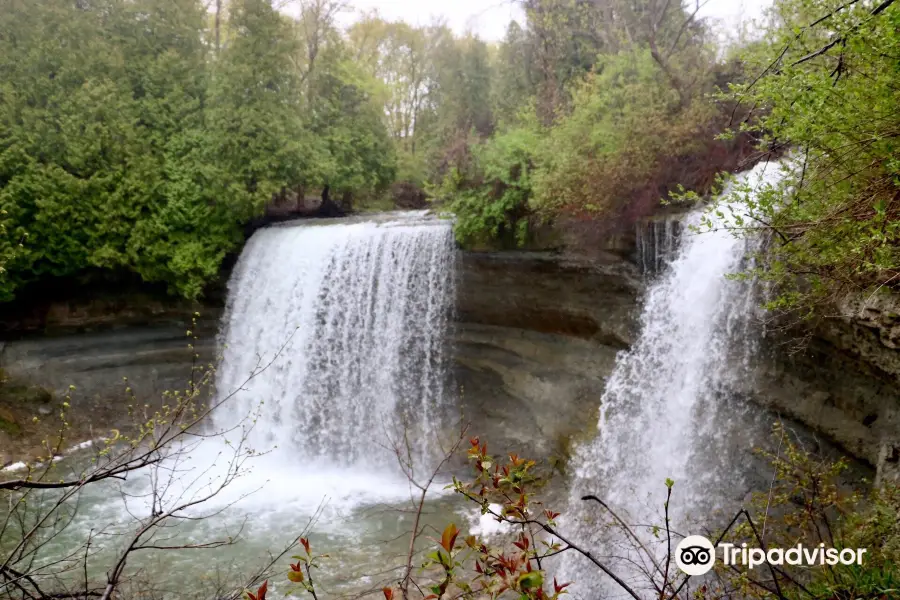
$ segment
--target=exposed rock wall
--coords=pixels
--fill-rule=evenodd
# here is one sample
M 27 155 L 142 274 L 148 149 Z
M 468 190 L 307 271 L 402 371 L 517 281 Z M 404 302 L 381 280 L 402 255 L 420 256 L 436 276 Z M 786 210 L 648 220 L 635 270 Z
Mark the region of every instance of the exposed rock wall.
M 617 352 L 630 346 L 635 336 L 643 286 L 638 267 L 625 260 L 595 264 L 538 252 L 464 253 L 461 263 L 456 336 L 456 378 L 464 390 L 463 408 L 467 414 L 485 416 L 476 423 L 488 439 L 499 439 L 502 450 L 517 449 L 539 456 L 565 456 L 569 439 L 594 429 L 606 377 L 611 373 Z M 789 336 L 766 337 L 752 363 L 753 375 L 735 392 L 811 431 L 824 442 L 835 442 L 848 453 L 888 473 L 900 471 L 900 411 L 900 351 L 897 347 L 898 321 L 894 307 L 883 300 L 822 324 L 802 351 L 794 351 Z
M 836 442 L 852 454 L 878 467 L 880 473 L 896 472 L 900 447 L 900 313 L 900 297 L 886 292 L 875 296 L 849 297 L 835 309 L 842 316 L 824 319 L 813 331 L 809 343 L 798 352 L 792 352 L 783 335 L 770 340 L 758 362 L 754 396 L 760 401 L 800 421 Z
M 753 400 L 805 425 L 826 438 L 837 443 L 851 454 L 877 466 L 882 445 L 897 437 L 900 432 L 900 390 L 897 383 L 851 353 L 817 336 L 800 352 L 790 351 L 782 339 L 768 340 L 755 363 L 756 377 L 747 381 L 748 386 L 745 391 Z
M 512 451 L 532 456 L 566 458 L 572 437 L 594 430 L 605 379 L 613 369 L 617 352 L 628 347 L 634 338 L 641 283 L 635 266 L 622 260 L 596 264 L 541 252 L 489 253 L 466 252 L 460 262 L 456 326 L 454 336 L 455 378 L 461 389 L 463 415 L 473 420 L 473 432 L 488 439 L 497 452 Z
M 495 450 L 565 458 L 572 440 L 594 431 L 599 401 L 618 352 L 628 348 L 635 338 L 644 284 L 638 260 L 627 260 L 627 252 L 605 254 L 592 261 L 568 258 L 548 252 L 463 252 L 459 263 L 457 313 L 452 337 L 455 380 L 460 388 L 462 413 L 473 422 L 473 432 L 490 440 Z M 85 426 L 106 427 L 117 422 L 127 408 L 122 377 L 127 377 L 140 402 L 155 401 L 162 390 L 182 388 L 190 375 L 191 359 L 186 333 L 193 309 L 202 311 L 200 355 L 204 364 L 214 359 L 216 327 L 221 306 L 192 307 L 133 297 L 53 304 L 38 314 L 19 316 L 5 324 L 20 332 L 0 345 L 0 401 L 3 409 L 3 395 L 48 406 L 61 399 L 70 383 L 77 388 L 72 402 Z M 900 358 L 897 306 L 887 295 L 863 303 L 847 301 L 846 318 L 826 320 L 803 352 L 790 352 L 786 338 L 766 338 L 753 364 L 754 374 L 737 393 L 804 425 L 873 465 L 881 462 L 883 473 L 900 473 Z M 40 405 L 10 412 L 8 401 L 0 417 L 6 423 L 33 413 Z M 16 443 L 0 426 L 0 462 Z
M 135 404 L 125 389 L 130 387 L 137 405 L 159 406 L 163 390 L 186 390 L 194 366 L 208 365 L 215 360 L 215 317 L 199 323 L 199 340 L 192 351 L 187 345 L 192 341 L 186 334 L 191 321 L 188 317 L 182 322 L 161 319 L 157 325 L 135 324 L 119 328 L 92 332 L 68 330 L 58 335 L 34 335 L 0 343 L 0 418 L 14 426 L 0 429 L 0 464 L 38 455 L 40 439 L 53 439 L 60 425 L 57 416 L 60 404 L 72 385 L 69 438 L 72 443 L 104 435 L 112 428 L 126 427 L 132 420 L 128 408 Z M 32 418 L 41 416 L 36 424 Z

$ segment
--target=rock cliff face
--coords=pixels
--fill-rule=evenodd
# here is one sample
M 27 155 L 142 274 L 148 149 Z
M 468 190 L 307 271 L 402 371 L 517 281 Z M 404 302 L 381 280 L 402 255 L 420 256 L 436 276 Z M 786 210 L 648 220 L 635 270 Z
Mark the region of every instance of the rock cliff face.
M 837 310 L 844 316 L 827 319 L 812 331 L 809 342 L 797 352 L 792 352 L 786 338 L 777 336 L 767 341 L 756 364 L 757 376 L 747 391 L 757 401 L 801 422 L 840 445 L 851 454 L 879 467 L 879 473 L 886 475 L 897 471 L 900 452 L 900 323 L 898 317 L 900 298 L 885 294 L 876 297 L 847 299 Z
M 473 432 L 490 440 L 495 451 L 514 451 L 542 458 L 567 458 L 570 443 L 594 432 L 601 395 L 618 353 L 629 347 L 635 338 L 644 282 L 639 272 L 653 261 L 640 251 L 636 262 L 625 258 L 625 251 L 590 260 L 568 258 L 548 252 L 463 252 L 459 261 L 456 320 L 452 333 L 454 377 L 460 389 L 461 411 L 473 424 Z M 214 360 L 216 327 L 222 306 L 188 307 L 152 300 L 124 299 L 52 305 L 38 315 L 8 320 L 6 326 L 19 332 L 0 343 L 0 398 L 0 463 L 15 447 L 18 428 L 28 433 L 30 418 L 39 408 L 46 415 L 72 383 L 77 388 L 73 401 L 83 428 L 108 428 L 120 421 L 127 409 L 122 378 L 126 375 L 140 402 L 155 402 L 162 390 L 182 388 L 190 375 L 191 357 L 185 332 L 194 309 L 202 313 L 200 355 L 204 364 Z M 889 296 L 847 302 L 845 318 L 825 321 L 802 352 L 790 352 L 786 338 L 766 338 L 754 363 L 755 375 L 737 393 L 804 425 L 887 474 L 900 472 L 900 329 L 897 302 Z
M 612 370 L 617 352 L 630 346 L 634 338 L 643 285 L 638 267 L 625 260 L 607 261 L 600 266 L 556 257 L 548 253 L 465 253 L 462 259 L 455 340 L 456 377 L 463 390 L 463 407 L 490 440 L 500 440 L 501 450 L 514 449 L 541 457 L 566 456 L 570 439 L 593 432 L 605 379 Z M 823 442 L 835 442 L 847 452 L 888 474 L 900 470 L 900 359 L 897 310 L 883 300 L 847 311 L 847 318 L 830 320 L 818 329 L 801 351 L 795 351 L 792 337 L 766 337 L 753 361 L 753 376 L 734 392 L 809 430 Z
M 70 442 L 75 442 L 106 435 L 110 429 L 124 427 L 131 423 L 129 394 L 124 389 L 130 387 L 138 404 L 158 405 L 164 390 L 185 390 L 195 363 L 186 332 L 191 323 L 190 314 L 181 315 L 183 320 L 170 313 L 154 322 L 132 322 L 133 310 L 119 315 L 120 322 L 130 324 L 110 329 L 111 313 L 101 320 L 106 328 L 100 331 L 83 331 L 84 322 L 89 322 L 96 327 L 99 318 L 85 309 L 79 309 L 77 318 L 56 320 L 52 329 L 57 335 L 40 335 L 33 332 L 25 337 L 0 343 L 0 420 L 12 425 L 0 428 L 0 464 L 37 455 L 39 439 L 53 439 L 60 423 L 56 417 L 60 403 L 73 385 L 69 422 L 71 426 Z M 211 316 L 199 323 L 200 343 L 196 344 L 197 365 L 207 365 L 215 359 L 215 324 L 218 316 L 211 310 Z M 39 424 L 32 421 L 34 415 L 41 415 Z
M 628 347 L 633 339 L 641 285 L 638 270 L 625 260 L 610 260 L 603 264 L 567 259 L 548 253 L 462 253 L 459 275 L 456 325 L 454 335 L 455 378 L 461 390 L 463 415 L 473 421 L 473 432 L 485 436 L 498 451 L 514 451 L 532 456 L 565 458 L 571 438 L 595 429 L 600 395 L 619 351 Z

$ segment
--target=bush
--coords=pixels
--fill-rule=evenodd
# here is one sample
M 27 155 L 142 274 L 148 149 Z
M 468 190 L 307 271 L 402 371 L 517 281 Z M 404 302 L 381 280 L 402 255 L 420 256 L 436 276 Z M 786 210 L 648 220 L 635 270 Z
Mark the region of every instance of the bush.
M 537 130 L 521 127 L 511 129 L 475 146 L 467 166 L 462 169 L 453 167 L 434 194 L 439 198 L 446 199 L 444 208 L 456 216 L 455 230 L 458 241 L 466 245 L 476 245 L 498 240 L 509 246 L 523 246 L 528 235 L 529 202 L 532 192 L 535 153 L 540 141 Z
M 753 81 L 732 87 L 727 98 L 755 107 L 755 118 L 740 127 L 760 135 L 763 149 L 788 148 L 795 154 L 784 163 L 785 181 L 760 192 L 743 188 L 723 199 L 720 205 L 738 202 L 746 206 L 734 227 L 738 233 L 768 232 L 773 242 L 763 251 L 756 275 L 774 283 L 779 293 L 769 307 L 810 317 L 848 292 L 868 294 L 879 288 L 900 287 L 900 162 L 897 157 L 900 116 L 895 108 L 900 104 L 900 70 L 893 52 L 900 44 L 900 8 L 889 3 L 874 8 L 868 3 L 852 3 L 834 11 L 823 3 L 800 0 L 781 0 L 774 5 L 766 43 L 757 44 L 744 54 L 749 68 L 759 75 Z

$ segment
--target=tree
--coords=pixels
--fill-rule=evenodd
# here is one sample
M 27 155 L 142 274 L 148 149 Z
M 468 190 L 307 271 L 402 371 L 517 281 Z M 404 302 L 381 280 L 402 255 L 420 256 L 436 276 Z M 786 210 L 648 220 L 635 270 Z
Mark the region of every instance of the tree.
M 316 155 L 322 151 L 304 130 L 302 118 L 304 108 L 300 74 L 292 65 L 298 49 L 289 21 L 265 0 L 237 0 L 232 3 L 230 27 L 233 37 L 222 53 L 213 81 L 212 98 L 209 120 L 215 137 L 215 150 L 224 171 L 229 174 L 227 184 L 232 209 L 240 220 L 245 220 L 259 211 L 284 185 L 321 184 L 321 174 L 315 171 Z
M 369 92 L 375 85 L 367 74 L 354 64 L 345 45 L 336 39 L 320 55 L 320 69 L 315 85 L 316 110 L 308 117 L 307 127 L 327 152 L 327 158 L 320 166 L 324 182 L 336 193 L 376 195 L 385 190 L 394 180 L 395 168 L 395 148 L 383 123 L 380 109 Z
M 419 186 L 426 176 L 421 150 L 424 134 L 421 125 L 423 111 L 428 102 L 429 82 L 433 74 L 427 32 L 422 28 L 417 28 L 401 22 L 386 22 L 375 14 L 365 17 L 353 25 L 348 32 L 348 42 L 356 56 L 374 82 L 372 97 L 383 104 L 384 121 L 399 159 L 399 171 L 396 177 L 401 181 L 411 181 Z
M 492 97 L 491 102 L 498 122 L 504 125 L 513 125 L 518 117 L 521 109 L 535 93 L 532 47 L 528 42 L 527 34 L 516 21 L 509 24 L 503 43 L 499 46 L 495 60 L 495 83 L 492 87 Z
M 328 38 L 333 35 L 335 20 L 338 14 L 346 8 L 346 3 L 340 0 L 299 0 L 300 6 L 300 15 L 297 22 L 305 52 L 305 63 L 302 78 L 308 84 L 307 95 L 310 105 L 314 100 L 315 81 L 317 62 L 320 53 Z
M 759 257 L 759 268 L 749 274 L 772 282 L 776 292 L 768 307 L 791 317 L 787 323 L 831 311 L 836 303 L 845 312 L 847 298 L 864 297 L 871 301 L 880 290 L 895 288 L 900 282 L 900 190 L 895 147 L 900 125 L 895 108 L 898 102 L 898 73 L 891 54 L 896 46 L 900 9 L 890 0 L 879 3 L 852 2 L 840 5 L 782 0 L 773 5 L 767 39 L 745 52 L 755 79 L 732 87 L 728 98 L 754 107 L 752 117 L 738 127 L 759 134 L 763 151 L 793 150 L 792 158 L 781 162 L 782 180 L 757 192 L 742 186 L 723 197 L 714 210 L 733 205 L 731 225 L 738 234 L 767 234 L 771 239 Z
M 241 225 L 260 211 L 275 190 L 306 178 L 315 180 L 301 122 L 287 23 L 266 1 L 236 3 L 232 8 L 233 37 L 213 63 L 208 53 L 207 11 L 199 0 L 105 0 L 86 4 L 54 0 L 39 4 L 5 0 L 0 66 L 3 76 L 0 111 L 0 206 L 7 216 L 7 237 L 0 244 L 23 247 L 6 266 L 0 298 L 11 300 L 19 288 L 33 281 L 98 274 L 127 278 L 131 272 L 145 281 L 166 283 L 172 293 L 195 298 L 218 273 L 222 259 L 241 239 Z M 255 68 L 267 79 L 255 80 Z

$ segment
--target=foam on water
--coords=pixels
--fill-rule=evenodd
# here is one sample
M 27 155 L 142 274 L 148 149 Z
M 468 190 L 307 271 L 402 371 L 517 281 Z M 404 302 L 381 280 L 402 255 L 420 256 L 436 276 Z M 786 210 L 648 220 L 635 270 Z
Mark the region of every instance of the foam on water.
M 389 434 L 407 433 L 410 453 L 417 468 L 430 465 L 452 410 L 445 347 L 454 302 L 455 247 L 449 222 L 414 212 L 367 218 L 291 224 L 259 230 L 248 242 L 229 283 L 228 303 L 220 333 L 223 355 L 216 373 L 216 396 L 222 401 L 202 437 L 191 437 L 156 469 L 146 469 L 81 490 L 78 515 L 54 543 L 60 557 L 102 529 L 104 533 L 92 546 L 91 574 L 102 580 L 121 543 L 151 514 L 209 496 L 224 480 L 232 478 L 236 447 L 252 447 L 258 454 L 241 463 L 238 474 L 222 492 L 177 513 L 178 528 L 164 531 L 166 543 L 201 543 L 239 536 L 238 545 L 219 548 L 212 563 L 208 554 L 191 551 L 140 554 L 129 563 L 183 584 L 231 562 L 245 572 L 303 532 L 313 514 L 317 516 L 311 535 L 320 551 L 340 550 L 343 563 L 323 577 L 354 590 L 367 573 L 397 566 L 395 542 L 405 547 L 404 533 L 411 525 L 396 507 L 416 493 L 398 467 L 396 455 L 387 447 Z M 86 441 L 69 459 L 56 463 L 61 476 L 76 477 L 89 459 Z M 446 502 L 440 484 L 428 502 Z M 163 497 L 151 493 L 154 480 Z

